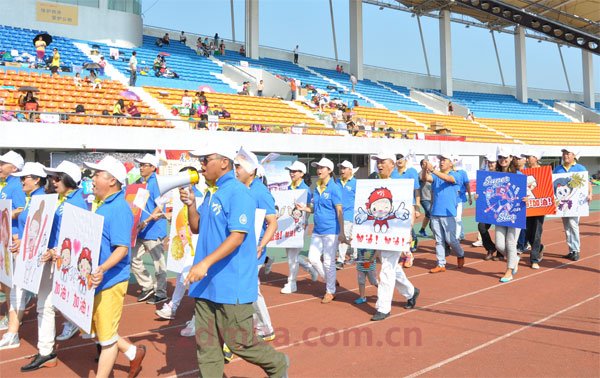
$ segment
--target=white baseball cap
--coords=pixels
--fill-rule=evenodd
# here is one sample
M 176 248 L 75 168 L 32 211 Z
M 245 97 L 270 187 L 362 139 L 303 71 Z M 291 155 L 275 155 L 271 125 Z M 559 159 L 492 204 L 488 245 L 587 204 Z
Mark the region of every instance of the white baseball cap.
M 298 160 L 296 160 L 289 166 L 284 168 L 290 171 L 300 171 L 305 174 L 306 174 L 307 169 L 305 164 Z
M 105 171 L 109 173 L 122 184 L 125 184 L 126 180 L 127 172 L 125 167 L 122 162 L 113 157 L 109 155 L 103 158 L 100 162 L 96 163 L 92 163 L 84 162 L 84 166 L 90 169 L 97 171 Z
M 134 161 L 141 164 L 149 164 L 155 167 L 156 168 L 158 168 L 159 164 L 159 159 L 157 156 L 150 154 L 146 153 L 141 159 L 135 158 Z
M 194 157 L 201 157 L 216 154 L 220 155 L 229 159 L 232 161 L 236 158 L 237 153 L 237 149 L 227 146 L 218 146 L 206 145 L 194 151 L 190 151 L 189 154 Z
M 530 149 L 520 155 L 522 158 L 526 158 L 530 156 L 532 156 L 536 157 L 536 159 L 540 160 L 543 154 L 541 152 L 531 149 Z
M 48 176 L 52 176 L 58 173 L 64 173 L 71 177 L 75 182 L 75 183 L 79 183 L 81 180 L 81 171 L 79 167 L 75 164 L 71 162 L 65 160 L 60 163 L 56 168 L 44 168 L 44 170 Z
M 437 155 L 438 159 L 446 159 L 450 160 L 453 164 L 454 165 L 457 160 L 457 158 L 455 155 L 447 153 L 441 153 Z
M 329 168 L 332 172 L 334 168 L 334 163 L 330 160 L 326 158 L 322 157 L 318 162 L 313 162 L 312 161 L 311 166 L 316 167 L 321 166 L 319 167 L 324 167 Z
M 348 168 L 352 169 L 353 174 L 355 174 L 358 170 L 360 168 L 354 168 L 353 164 L 350 162 L 346 160 L 345 159 L 342 163 L 338 163 L 338 165 L 336 166 L 341 167 Z
M 394 162 L 396 162 L 396 155 L 392 153 L 386 152 L 381 152 L 379 153 L 371 156 L 371 159 L 374 160 L 391 160 Z
M 258 169 L 260 165 L 256 154 L 241 147 L 234 159 L 234 163 L 240 165 L 246 172 L 251 173 Z
M 22 156 L 16 152 L 11 150 L 6 153 L 2 155 L 0 155 L 0 162 L 9 163 L 15 166 L 19 171 L 23 169 L 24 164 L 24 160 Z
M 23 169 L 19 172 L 13 174 L 13 176 L 22 177 L 30 175 L 34 175 L 38 177 L 47 177 L 47 175 L 45 171 L 44 170 L 45 166 L 40 163 L 36 162 L 28 162 L 24 164 Z
M 509 150 L 507 149 L 503 146 L 498 146 L 496 154 L 497 157 L 503 156 L 501 157 L 508 157 L 512 156 Z
M 487 154 L 485 157 L 485 159 L 489 162 L 496 162 L 497 160 L 497 156 L 494 154 Z
M 566 147 L 568 148 L 564 148 L 560 151 L 564 153 L 565 152 L 569 153 L 569 152 L 574 154 L 576 159 L 579 159 L 581 155 L 581 152 L 578 150 L 572 147 Z M 4 161 L 1 159 L 0 157 L 0 161 Z

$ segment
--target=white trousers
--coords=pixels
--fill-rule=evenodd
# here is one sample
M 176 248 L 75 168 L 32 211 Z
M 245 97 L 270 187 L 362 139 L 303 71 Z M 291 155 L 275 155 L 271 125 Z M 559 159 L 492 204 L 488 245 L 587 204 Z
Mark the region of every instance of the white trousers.
M 288 283 L 295 284 L 297 280 L 297 276 L 299 267 L 300 266 L 308 272 L 313 269 L 311 265 L 307 262 L 304 256 L 300 256 L 301 248 L 287 248 L 286 253 L 288 261 L 289 270 Z
M 255 328 L 257 329 L 259 336 L 267 335 L 274 332 L 271 322 L 270 315 L 263 296 L 260 289 L 260 278 L 257 278 L 258 282 L 258 296 L 256 302 L 253 303 L 254 313 Z M 258 267 L 257 273 L 263 267 L 261 263 Z
M 412 283 L 409 281 L 402 268 L 398 263 L 401 252 L 397 251 L 380 251 L 380 256 L 382 263 L 379 280 L 378 293 L 378 298 L 376 304 L 377 311 L 386 314 L 391 312 L 391 305 L 395 287 L 407 300 L 413 297 L 415 288 Z
M 38 294 L 37 303 L 38 337 L 37 347 L 40 355 L 46 356 L 52 353 L 54 348 L 55 332 L 55 310 L 52 304 L 52 288 L 53 278 L 51 272 L 52 262 L 44 263 L 44 266 Z
M 336 269 L 335 264 L 338 235 L 334 234 L 321 235 L 319 234 L 313 233 L 310 244 L 308 257 L 311 264 L 317 271 L 320 277 L 324 279 L 326 283 L 326 293 L 335 294 L 336 290 Z M 323 262 L 321 262 L 321 256 L 323 256 Z
M 463 213 L 463 202 L 460 202 L 460 198 L 457 207 L 456 212 L 457 214 L 455 218 L 456 222 L 456 239 L 460 241 L 462 239 L 461 236 L 465 236 L 463 234 L 462 211 Z
M 339 243 L 338 249 L 338 253 L 337 262 L 344 263 L 347 252 L 351 245 L 344 243 Z M 344 221 L 344 234 L 349 241 L 352 235 L 353 222 L 349 221 Z M 352 247 L 352 258 L 356 260 L 357 254 L 357 249 Z

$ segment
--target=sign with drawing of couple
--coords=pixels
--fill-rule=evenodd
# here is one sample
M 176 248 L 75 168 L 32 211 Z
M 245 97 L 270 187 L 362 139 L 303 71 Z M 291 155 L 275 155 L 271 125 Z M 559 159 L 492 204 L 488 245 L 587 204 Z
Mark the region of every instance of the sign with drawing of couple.
M 103 227 L 104 217 L 102 216 L 66 203 L 64 206 L 60 232 L 56 254 L 55 268 L 52 287 L 52 303 L 62 314 L 73 322 L 86 333 L 90 333 L 95 290 L 92 286 L 91 275 L 96 269 L 98 265 Z
M 524 229 L 526 225 L 526 203 L 522 200 L 527 194 L 527 176 L 520 174 L 486 171 L 477 171 L 477 180 L 476 221 L 482 223 Z
M 2 199 L 0 202 L 0 282 L 11 288 L 12 286 L 12 277 L 13 269 L 12 254 L 10 250 L 10 247 L 12 243 L 12 200 Z
M 362 248 L 393 251 L 404 251 L 409 248 L 410 242 L 411 219 L 414 208 L 413 203 L 414 185 L 413 180 L 388 180 L 357 180 L 354 210 L 354 221 L 351 244 L 353 248 Z
M 307 202 L 307 189 L 301 189 L 299 190 L 291 190 L 275 191 L 271 192 L 275 201 L 276 214 L 277 218 L 278 228 L 272 240 L 268 243 L 267 247 L 292 248 L 302 248 L 304 245 L 304 233 L 307 220 L 307 215 L 302 211 L 296 209 L 296 204 L 301 204 L 305 205 Z
M 588 172 L 576 172 L 553 174 L 552 177 L 556 206 L 556 214 L 552 217 L 572 217 L 589 216 L 589 205 L 588 198 L 589 189 Z
M 533 168 L 523 169 L 521 172 L 527 176 L 527 191 L 526 196 L 528 197 L 526 213 L 527 217 L 534 216 L 540 216 L 553 214 L 556 212 L 556 208 L 554 200 L 554 193 L 552 181 L 552 171 L 550 166 L 544 166 L 537 168 Z
M 43 264 L 40 260 L 42 255 L 47 249 L 51 229 L 58 200 L 58 194 L 41 195 L 32 196 L 28 206 L 28 212 L 16 261 L 13 278 L 13 285 L 31 292 L 37 295 L 39 288 L 40 282 L 43 270 Z

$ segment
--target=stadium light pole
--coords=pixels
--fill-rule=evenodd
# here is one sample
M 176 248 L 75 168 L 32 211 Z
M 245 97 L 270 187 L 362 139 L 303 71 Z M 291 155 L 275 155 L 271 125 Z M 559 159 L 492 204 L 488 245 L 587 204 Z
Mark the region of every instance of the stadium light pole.
M 425 63 L 428 77 L 429 76 L 431 76 L 430 71 L 425 43 L 422 28 L 420 19 L 420 15 L 416 15 L 419 30 L 422 48 L 424 56 Z
M 501 78 L 502 86 L 505 86 L 505 82 L 502 69 L 497 46 L 495 38 L 494 30 L 490 30 L 491 35 L 495 51 L 496 58 L 498 67 L 499 69 L 500 76 Z
M 567 86 L 569 93 L 573 93 L 572 92 L 569 80 L 568 75 L 565 64 L 561 48 L 561 45 L 557 43 L 556 45 L 557 45 L 558 50 L 561 61 L 562 66 L 566 81 Z
M 336 62 L 338 61 L 338 54 L 336 36 L 334 18 L 333 5 L 332 0 L 329 0 L 330 15 L 331 21 L 332 34 L 333 38 L 334 53 Z
M 236 41 L 235 32 L 235 24 L 234 9 L 234 5 L 233 0 L 230 0 L 231 21 L 232 35 L 232 40 L 235 44 Z

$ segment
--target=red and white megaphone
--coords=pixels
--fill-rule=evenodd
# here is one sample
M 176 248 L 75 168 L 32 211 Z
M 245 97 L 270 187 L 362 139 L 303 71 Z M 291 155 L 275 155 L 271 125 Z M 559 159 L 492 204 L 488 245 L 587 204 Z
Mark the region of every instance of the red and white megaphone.
M 191 170 L 187 170 L 176 175 L 164 176 L 158 176 L 156 177 L 159 190 L 160 194 L 162 195 L 166 193 L 175 188 L 181 187 L 189 185 L 196 185 L 199 181 L 199 177 L 198 172 Z

